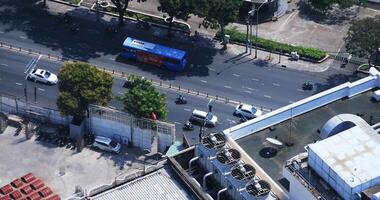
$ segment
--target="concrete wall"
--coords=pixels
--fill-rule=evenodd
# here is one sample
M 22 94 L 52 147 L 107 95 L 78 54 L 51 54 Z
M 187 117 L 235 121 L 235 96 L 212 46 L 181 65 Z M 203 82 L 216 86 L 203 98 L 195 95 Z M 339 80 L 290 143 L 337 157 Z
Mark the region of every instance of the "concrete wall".
M 292 175 L 290 171 L 284 168 L 283 171 L 283 175 L 289 182 L 289 188 L 290 190 L 288 194 L 289 195 L 289 199 L 294 200 L 317 200 L 317 198 L 312 195 L 308 188 L 302 185 L 301 182 Z
M 348 82 L 330 89 L 314 95 L 278 109 L 254 119 L 250 120 L 246 122 L 225 130 L 222 132 L 236 140 L 266 128 L 302 114 L 340 99 L 353 96 L 380 86 L 380 73 L 372 67 L 369 76 L 354 82 Z

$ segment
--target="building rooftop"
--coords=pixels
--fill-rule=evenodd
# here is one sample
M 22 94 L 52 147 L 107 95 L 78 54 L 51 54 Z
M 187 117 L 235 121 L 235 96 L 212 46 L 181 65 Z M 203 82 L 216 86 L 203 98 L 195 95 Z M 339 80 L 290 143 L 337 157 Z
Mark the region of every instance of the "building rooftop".
M 342 99 L 318 108 L 293 118 L 292 120 L 287 120 L 273 126 L 237 140 L 236 142 L 248 153 L 250 157 L 254 160 L 276 181 L 283 184 L 282 168 L 285 162 L 290 158 L 300 153 L 305 151 L 305 146 L 314 142 L 320 139 L 319 129 L 331 118 L 336 115 L 344 113 L 350 113 L 360 116 L 371 125 L 380 122 L 380 103 L 372 102 L 372 90 L 349 98 Z M 266 148 L 274 146 L 266 141 L 266 137 L 275 138 L 284 144 L 288 144 L 276 149 L 277 150 L 276 154 L 270 157 L 266 157 Z
M 142 200 L 147 200 L 151 199 L 158 200 L 194 200 L 184 189 L 177 181 L 172 178 L 173 176 L 171 171 L 167 168 L 163 168 L 159 170 L 152 173 L 136 179 L 132 181 L 120 186 L 97 195 L 91 198 L 93 200 L 123 200 L 127 199 Z

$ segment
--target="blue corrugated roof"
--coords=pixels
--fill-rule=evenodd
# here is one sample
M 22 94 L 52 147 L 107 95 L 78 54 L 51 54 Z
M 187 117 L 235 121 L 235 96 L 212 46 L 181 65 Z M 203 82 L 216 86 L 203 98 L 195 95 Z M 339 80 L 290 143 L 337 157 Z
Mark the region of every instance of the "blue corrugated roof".
M 165 57 L 177 59 L 179 60 L 183 58 L 186 54 L 186 52 L 181 50 L 176 49 L 167 47 L 160 45 L 147 42 L 128 37 L 123 43 L 123 47 L 130 47 L 141 50 L 147 51 L 154 54 L 161 55 Z

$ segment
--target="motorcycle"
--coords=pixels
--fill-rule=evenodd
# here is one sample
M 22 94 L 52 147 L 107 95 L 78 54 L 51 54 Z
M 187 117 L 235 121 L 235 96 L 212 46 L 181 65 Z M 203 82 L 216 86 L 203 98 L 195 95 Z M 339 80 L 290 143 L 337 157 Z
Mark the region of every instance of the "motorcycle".
M 183 129 L 186 130 L 190 131 L 194 130 L 194 127 L 190 121 L 187 121 L 184 125 Z
M 187 104 L 187 100 L 186 99 L 183 95 L 179 95 L 176 99 L 175 103 L 178 104 Z
M 313 85 L 311 81 L 305 81 L 307 82 L 303 83 L 302 88 L 304 90 L 312 90 L 313 89 Z

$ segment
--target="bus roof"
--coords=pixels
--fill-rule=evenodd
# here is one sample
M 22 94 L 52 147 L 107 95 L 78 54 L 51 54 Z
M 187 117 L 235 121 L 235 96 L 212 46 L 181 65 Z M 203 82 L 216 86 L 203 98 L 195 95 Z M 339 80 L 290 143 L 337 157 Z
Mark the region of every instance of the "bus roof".
M 147 42 L 128 37 L 123 43 L 123 47 L 130 47 L 141 50 L 146 51 L 147 51 L 154 54 L 159 55 L 170 58 L 181 60 L 186 54 L 186 52 L 184 51 L 160 45 Z

